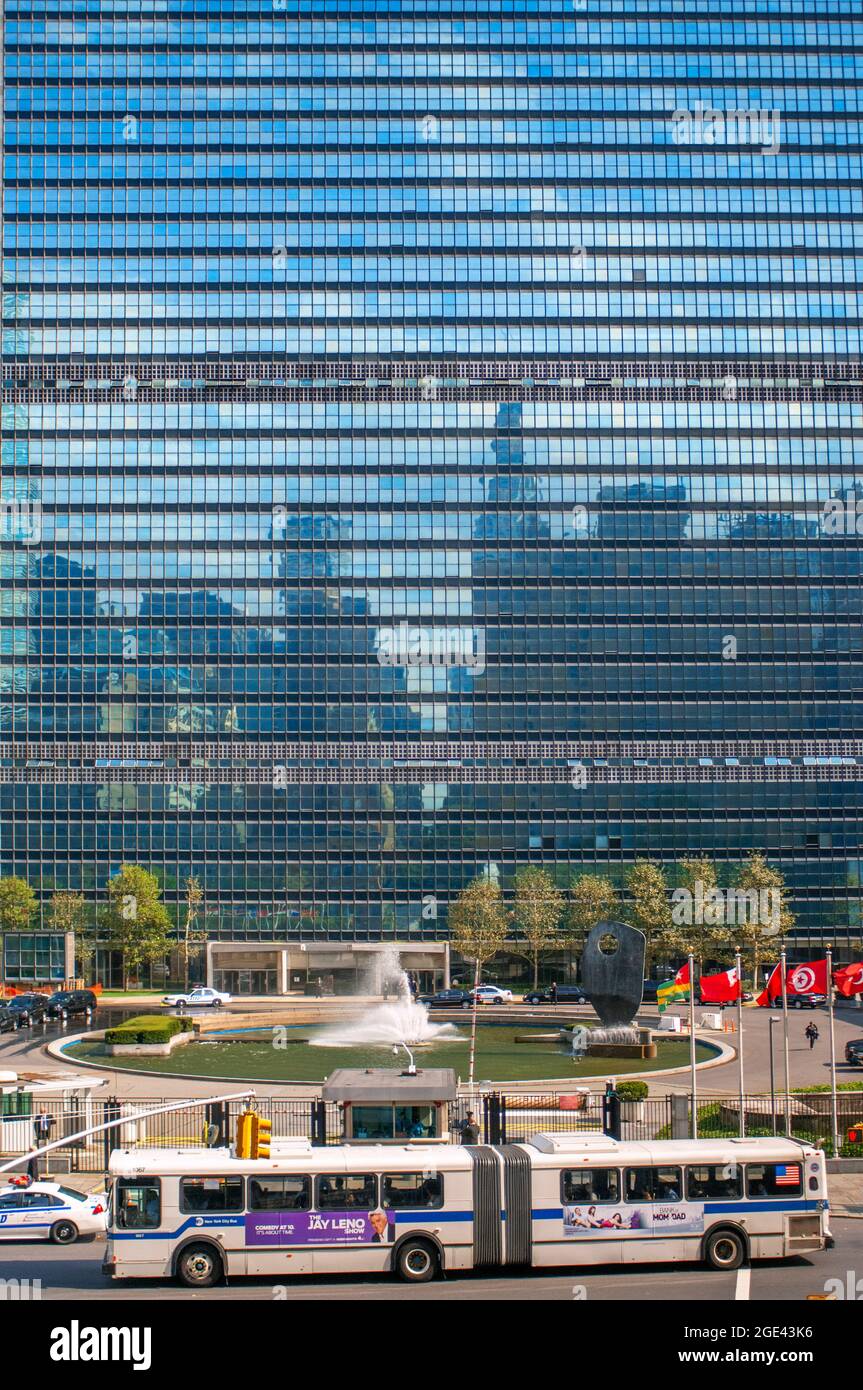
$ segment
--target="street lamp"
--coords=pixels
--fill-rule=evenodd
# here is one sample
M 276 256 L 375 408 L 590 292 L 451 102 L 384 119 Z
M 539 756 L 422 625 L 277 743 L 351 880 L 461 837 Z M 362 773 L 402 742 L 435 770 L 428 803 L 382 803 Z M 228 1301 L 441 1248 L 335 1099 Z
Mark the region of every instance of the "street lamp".
M 395 1057 L 399 1055 L 399 1047 L 403 1047 L 409 1058 L 408 1075 L 415 1076 L 417 1071 L 412 1052 L 406 1043 L 402 1042 L 393 1045 L 392 1049 L 392 1053 Z
M 775 1084 L 773 1030 L 775 1024 L 781 1023 L 781 1017 L 772 1015 L 769 1018 L 769 1049 L 771 1104 L 771 1123 L 773 1136 L 777 1135 L 776 1118 Z

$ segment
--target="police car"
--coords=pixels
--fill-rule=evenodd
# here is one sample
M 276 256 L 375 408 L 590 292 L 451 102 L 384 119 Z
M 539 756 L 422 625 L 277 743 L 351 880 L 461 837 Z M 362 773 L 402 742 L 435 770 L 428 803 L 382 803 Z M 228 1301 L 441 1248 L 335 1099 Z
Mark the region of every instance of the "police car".
M 48 1181 L 30 1181 L 25 1178 L 12 1181 L 0 1188 L 0 1239 L 46 1239 L 60 1245 L 71 1244 L 81 1237 L 91 1237 L 105 1233 L 107 1224 L 107 1198 L 105 1193 L 88 1194 Z

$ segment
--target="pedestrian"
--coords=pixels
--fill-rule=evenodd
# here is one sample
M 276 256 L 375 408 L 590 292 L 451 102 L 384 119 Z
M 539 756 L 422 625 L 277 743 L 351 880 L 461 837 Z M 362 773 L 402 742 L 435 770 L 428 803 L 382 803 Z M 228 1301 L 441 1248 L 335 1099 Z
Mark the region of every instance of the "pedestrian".
M 461 1127 L 461 1133 L 462 1143 L 466 1145 L 475 1145 L 479 1143 L 479 1126 L 477 1122 L 473 1111 L 469 1109 L 465 1120 Z
M 323 989 L 322 980 L 319 975 L 316 980 L 316 989 L 315 991 L 317 999 L 323 997 Z
M 819 1037 L 819 1031 L 816 1024 L 814 1022 L 810 1022 L 805 1029 L 805 1035 L 809 1042 L 810 1051 L 814 1049 L 815 1044 Z
M 48 1112 L 44 1106 L 41 1108 L 34 1121 L 34 1137 L 36 1146 L 41 1148 L 50 1141 L 51 1131 L 55 1122 L 53 1117 Z
M 557 1001 L 557 983 L 555 979 L 552 983 L 550 988 L 551 1002 L 556 1005 Z

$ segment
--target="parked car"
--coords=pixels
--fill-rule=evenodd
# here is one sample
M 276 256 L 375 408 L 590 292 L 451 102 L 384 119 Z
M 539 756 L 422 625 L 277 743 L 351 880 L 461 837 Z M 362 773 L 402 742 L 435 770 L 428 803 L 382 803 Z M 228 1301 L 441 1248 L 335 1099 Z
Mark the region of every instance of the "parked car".
M 802 994 L 789 994 L 788 999 L 788 1007 L 796 1009 L 804 1009 L 802 1008 L 814 1009 L 823 1005 L 827 1002 L 826 995 L 819 993 L 806 993 Z
M 737 1008 L 737 1000 L 720 1002 L 716 1001 L 706 1000 L 699 994 L 698 1002 L 699 1006 L 708 1008 L 720 1010 L 727 1008 Z M 744 992 L 742 998 L 744 1003 L 752 1000 L 754 996 L 749 992 Z
M 48 1000 L 47 1012 L 48 1017 L 63 1019 L 78 1016 L 89 1016 L 96 1010 L 98 1001 L 95 995 L 89 990 L 57 991 Z
M 20 1017 L 18 1013 L 4 1004 L 0 1006 L 0 1033 L 17 1031 L 22 1026 Z
M 432 995 L 423 995 L 419 997 L 419 1002 L 430 1008 L 458 1008 L 467 1009 L 472 1006 L 471 995 L 466 991 L 459 989 L 440 990 Z
M 106 1231 L 108 1201 L 105 1193 L 86 1194 L 53 1182 L 37 1181 L 26 1185 L 12 1184 L 0 1188 L 0 1239 L 47 1239 L 56 1244 L 68 1245 L 83 1237 L 93 1237 Z
M 6 1002 L 6 1006 L 18 1014 L 21 1026 L 28 1027 L 34 1022 L 46 1019 L 48 1010 L 49 1001 L 48 996 L 37 993 L 29 993 L 14 996 Z
M 511 1003 L 513 999 L 512 991 L 488 984 L 482 984 L 470 992 L 471 1001 L 475 994 L 479 1004 L 498 1004 Z
M 208 987 L 197 987 L 188 993 L 172 994 L 163 997 L 162 1003 L 172 1007 L 178 1006 L 189 1007 L 219 1007 L 232 1001 L 230 993 L 217 991 Z
M 845 1059 L 847 1063 L 854 1065 L 863 1066 L 863 1038 L 849 1040 L 845 1046 Z
M 655 980 L 644 980 L 642 988 L 642 1001 L 645 1003 L 657 1003 L 657 993 L 659 986 L 662 982 Z
M 563 984 L 556 987 L 556 997 L 552 995 L 551 988 L 545 988 L 531 991 L 523 996 L 523 1002 L 529 1004 L 559 1003 L 572 1004 L 588 1004 L 590 1000 L 588 995 L 580 986 Z

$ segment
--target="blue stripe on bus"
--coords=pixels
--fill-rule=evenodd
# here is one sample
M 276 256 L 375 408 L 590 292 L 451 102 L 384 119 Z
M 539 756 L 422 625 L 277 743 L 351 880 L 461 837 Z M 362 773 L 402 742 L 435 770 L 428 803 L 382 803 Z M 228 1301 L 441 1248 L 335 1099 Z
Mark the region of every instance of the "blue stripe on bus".
M 802 1211 L 827 1210 L 829 1205 L 825 1200 L 805 1199 L 791 1200 L 780 1199 L 771 1201 L 754 1201 L 704 1202 L 704 1215 L 735 1212 L 739 1213 L 792 1210 L 796 1212 Z M 550 1209 L 534 1209 L 531 1213 L 532 1220 L 563 1220 L 563 1208 Z M 629 1204 L 598 1203 L 594 1205 L 613 1206 L 618 1209 Z M 658 1203 L 658 1205 L 676 1205 L 672 1203 Z M 650 1205 L 648 1202 L 639 1205 Z
M 212 1216 L 202 1219 L 191 1217 L 175 1230 L 132 1231 L 126 1230 L 113 1230 L 108 1233 L 113 1240 L 168 1239 L 177 1237 L 189 1229 L 206 1229 L 243 1226 L 245 1221 L 245 1215 L 237 1216 Z M 473 1222 L 473 1211 L 448 1212 L 437 1208 L 412 1212 L 391 1211 L 388 1215 L 393 1222 L 399 1224 L 406 1224 L 452 1222 Z

